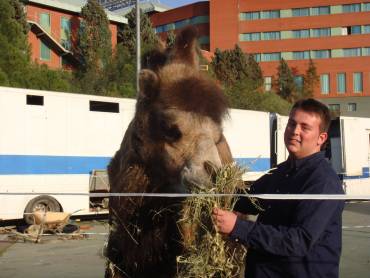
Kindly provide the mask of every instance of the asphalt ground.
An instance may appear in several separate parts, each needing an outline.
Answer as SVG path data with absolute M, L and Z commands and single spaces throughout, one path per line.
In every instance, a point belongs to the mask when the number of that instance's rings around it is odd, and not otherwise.
M 83 237 L 71 237 L 43 236 L 40 243 L 36 243 L 19 241 L 11 243 L 8 236 L 4 234 L 0 234 L 0 277 L 8 278 L 9 277 L 46 278 L 53 277 L 58 278 L 87 277 L 91 278 L 98 277 L 104 277 L 105 260 L 102 252 L 108 229 L 107 220 L 101 220 L 97 221 L 84 221 L 75 223 L 81 227 L 81 232 L 90 234 Z M 351 203 L 346 205 L 343 215 L 343 248 L 340 266 L 340 277 L 346 278 L 369 277 L 370 271 L 370 203 Z M 369 227 L 357 227 L 355 226 L 369 226 Z

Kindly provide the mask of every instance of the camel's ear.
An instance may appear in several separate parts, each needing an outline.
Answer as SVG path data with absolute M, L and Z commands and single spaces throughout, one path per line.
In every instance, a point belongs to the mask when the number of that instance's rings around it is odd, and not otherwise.
M 197 40 L 197 30 L 193 25 L 188 27 L 184 28 L 181 32 L 177 34 L 173 50 L 171 54 L 171 60 L 174 62 L 185 63 L 197 68 L 199 67 L 199 59 L 198 52 L 199 52 Z
M 145 98 L 154 99 L 158 96 L 159 92 L 159 79 L 157 75 L 154 71 L 147 69 L 145 69 L 140 71 L 139 78 L 139 88 L 140 86 L 139 98 Z

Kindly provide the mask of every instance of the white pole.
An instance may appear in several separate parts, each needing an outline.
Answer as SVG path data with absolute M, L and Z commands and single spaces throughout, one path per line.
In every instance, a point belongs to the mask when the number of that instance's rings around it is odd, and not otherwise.
M 140 36 L 140 15 L 139 0 L 136 0 L 136 59 L 137 70 L 136 73 L 136 82 L 137 94 L 138 94 L 140 90 L 139 85 L 139 75 L 141 67 L 141 55 Z

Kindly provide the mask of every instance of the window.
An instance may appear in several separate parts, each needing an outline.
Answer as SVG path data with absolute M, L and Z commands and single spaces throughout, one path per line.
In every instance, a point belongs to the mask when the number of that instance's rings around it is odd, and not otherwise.
M 159 33 L 164 32 L 164 25 L 159 25 L 161 26 L 157 26 L 155 29 L 156 33 Z
M 312 29 L 312 33 L 311 31 L 312 37 L 319 37 L 330 36 L 331 34 L 331 29 L 329 28 L 319 28 L 317 29 Z
M 293 33 L 293 38 L 308 38 L 310 35 L 310 31 L 307 29 L 303 29 L 305 30 L 295 30 L 291 31 L 293 32 L 292 35 Z
M 90 106 L 90 111 L 104 112 L 119 113 L 119 103 L 109 102 L 95 101 L 91 101 L 89 102 Z
M 308 16 L 310 15 L 309 8 L 295 8 L 297 9 L 292 9 L 292 16 L 296 17 L 303 16 Z
M 323 94 L 328 94 L 330 90 L 329 74 L 322 74 L 321 76 L 320 74 L 320 78 L 321 92 Z
M 370 3 L 364 3 L 363 6 L 363 11 L 370 11 Z
M 294 82 L 296 86 L 298 89 L 302 89 L 303 87 L 303 76 L 297 75 L 299 76 L 294 76 Z
M 265 91 L 271 91 L 272 85 L 272 77 L 270 76 L 268 76 L 264 78 Z
M 253 56 L 256 62 L 260 62 L 261 60 L 261 54 L 253 54 Z
M 340 104 L 328 104 L 328 107 L 330 111 L 335 112 L 340 112 Z
M 362 73 L 354 73 L 353 76 L 353 89 L 355 93 L 358 93 L 363 91 L 363 82 Z
M 61 20 L 61 42 L 62 46 L 68 50 L 72 49 L 71 48 L 71 23 L 69 19 L 68 18 L 62 17 Z
M 364 34 L 370 34 L 370 25 L 365 25 L 364 28 Z
M 277 61 L 281 59 L 281 53 L 279 52 L 275 52 L 277 53 L 266 53 L 262 54 L 262 61 Z
M 268 11 L 262 11 L 261 14 L 261 19 L 267 19 L 280 18 L 280 11 L 278 10 L 272 10 Z
M 348 103 L 347 106 L 347 110 L 351 112 L 355 112 L 357 109 L 357 104 L 355 103 Z
M 310 58 L 310 51 L 295 51 L 297 52 L 293 52 L 293 59 L 297 60 L 308 59 Z
M 51 55 L 51 51 L 49 47 L 40 40 L 40 59 L 43 60 L 50 60 Z
M 344 73 L 338 73 L 337 76 L 337 92 L 340 93 L 345 93 L 346 91 L 346 74 Z
M 190 20 L 190 21 L 186 19 L 187 20 L 183 20 L 187 23 L 195 25 L 198 24 L 209 23 L 209 16 L 195 16 L 197 17 L 192 17 Z
M 260 19 L 260 12 L 248 12 L 244 13 L 241 13 L 240 15 L 240 19 L 243 20 L 255 20 Z
M 365 56 L 370 56 L 370 47 L 367 47 L 363 48 L 363 50 L 362 55 Z
M 356 12 L 360 12 L 361 10 L 361 4 L 357 3 L 359 4 L 347 4 L 342 6 L 342 9 L 344 13 Z
M 314 59 L 329 58 L 331 57 L 331 53 L 330 50 L 314 50 L 312 54 L 314 55 L 312 55 Z
M 279 40 L 280 38 L 280 32 L 278 31 L 274 32 L 266 32 L 262 33 L 263 35 L 263 40 Z
M 179 29 L 184 27 L 190 24 L 190 20 L 188 18 L 187 20 L 183 20 L 177 21 L 174 23 L 175 29 Z
M 246 34 L 241 34 L 240 39 L 242 41 L 257 41 L 261 40 L 261 34 L 259 33 L 244 33 Z
M 43 106 L 44 104 L 44 96 L 32 95 L 27 95 L 26 97 L 26 101 L 27 105 L 36 105 Z
M 351 26 L 350 29 L 350 33 L 348 34 L 361 34 L 361 26 Z
M 330 7 L 328 6 L 323 6 L 319 7 L 313 7 L 311 10 L 311 14 L 312 16 L 321 15 L 326 15 L 330 14 Z
M 51 24 L 50 23 L 50 15 L 47 13 L 40 13 L 39 18 L 39 22 L 42 28 L 46 30 L 46 31 L 50 33 L 51 29 L 50 28 Z
M 346 57 L 350 57 L 361 56 L 361 48 L 349 48 L 347 49 L 343 49 L 343 56 Z

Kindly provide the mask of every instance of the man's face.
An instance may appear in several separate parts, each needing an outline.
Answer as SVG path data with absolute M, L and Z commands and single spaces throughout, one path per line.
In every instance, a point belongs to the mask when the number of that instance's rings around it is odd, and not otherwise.
M 289 118 L 288 123 L 285 130 L 284 137 L 285 145 L 291 157 L 296 159 L 300 159 L 308 156 L 319 151 L 321 147 L 324 143 L 328 136 L 326 132 L 320 132 L 320 128 L 321 120 L 318 114 L 302 111 L 304 110 L 296 109 L 291 112 Z

